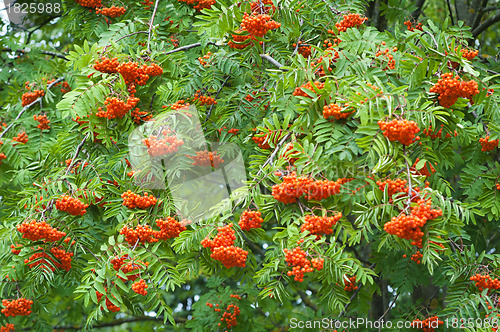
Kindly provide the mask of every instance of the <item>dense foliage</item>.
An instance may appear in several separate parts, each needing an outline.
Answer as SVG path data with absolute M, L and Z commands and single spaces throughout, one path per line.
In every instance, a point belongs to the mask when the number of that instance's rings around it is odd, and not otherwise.
M 500 71 L 497 35 L 494 31 L 499 9 L 497 1 L 453 1 L 455 12 L 426 1 L 309 1 L 151 0 L 127 2 L 125 6 L 105 0 L 63 0 L 61 13 L 32 12 L 24 26 L 4 23 L 0 95 L 0 218 L 2 330 L 126 329 L 264 331 L 298 326 L 294 322 L 355 318 L 414 322 L 407 330 L 455 330 L 457 318 L 474 319 L 475 325 L 466 325 L 469 331 L 497 330 L 484 325 L 485 319 L 500 316 L 500 276 L 498 222 L 500 218 L 499 109 Z M 222 171 L 240 156 L 246 170 L 235 191 L 228 183 L 229 195 L 200 213 L 206 217 L 194 219 L 184 213 L 186 204 L 197 205 L 219 196 L 200 186 L 179 200 L 177 188 L 190 178 Z M 455 17 L 466 9 L 475 15 Z

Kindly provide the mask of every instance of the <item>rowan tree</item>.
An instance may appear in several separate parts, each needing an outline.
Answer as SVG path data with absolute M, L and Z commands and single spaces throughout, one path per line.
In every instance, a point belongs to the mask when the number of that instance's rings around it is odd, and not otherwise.
M 118 3 L 106 0 L 45 1 L 30 12 L 29 2 L 19 1 L 17 9 L 28 8 L 23 22 L 3 22 L 0 98 L 0 217 L 2 330 L 144 329 L 214 331 L 267 331 L 290 327 L 292 318 L 303 321 L 356 318 L 415 322 L 405 329 L 433 331 L 432 322 L 438 322 L 441 330 L 456 330 L 459 318 L 476 321 L 472 331 L 496 331 L 493 318 L 500 317 L 500 275 L 498 225 L 500 217 L 500 172 L 498 143 L 500 138 L 498 36 L 498 1 L 454 1 L 455 11 L 430 1 L 309 1 L 149 0 Z M 183 212 L 170 177 L 223 172 L 241 154 L 246 173 L 238 188 L 212 206 L 210 217 L 192 221 Z M 180 127 L 162 126 L 163 119 L 174 114 Z M 197 131 L 210 145 L 194 148 Z M 139 149 L 148 163 L 138 163 L 135 156 Z

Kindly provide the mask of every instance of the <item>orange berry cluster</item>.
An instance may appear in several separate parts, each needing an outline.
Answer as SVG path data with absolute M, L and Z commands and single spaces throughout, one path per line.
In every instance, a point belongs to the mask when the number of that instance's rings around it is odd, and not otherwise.
M 315 260 L 314 263 L 315 267 L 312 267 L 311 268 L 311 263 L 306 257 L 307 253 L 300 248 L 300 246 L 296 246 L 293 250 L 284 249 L 285 257 L 285 261 L 287 262 L 288 266 L 292 266 L 292 270 L 287 272 L 287 276 L 295 276 L 294 279 L 296 281 L 303 282 L 304 274 L 307 273 L 313 272 L 314 268 L 320 271 L 323 267 L 323 260 Z
M 93 66 L 94 69 L 103 73 L 116 73 L 117 69 L 120 64 L 116 58 L 109 59 L 109 58 L 103 56 L 100 60 L 95 60 L 95 64 Z
M 78 167 L 79 169 L 82 163 L 78 161 L 79 162 L 74 163 L 74 164 L 71 171 L 69 171 L 73 174 L 78 174 Z M 72 159 L 68 159 L 66 160 L 65 161 L 67 167 L 69 167 L 71 165 Z M 87 162 L 86 161 L 82 168 L 83 171 L 89 164 L 88 162 Z
M 238 223 L 242 230 L 248 231 L 253 228 L 259 228 L 263 225 L 261 224 L 265 221 L 261 218 L 261 212 L 259 211 L 245 210 L 241 215 Z
M 125 240 L 129 245 L 134 246 L 139 242 L 143 244 L 146 242 L 151 243 L 158 242 L 158 239 L 154 237 L 155 231 L 148 225 L 137 225 L 135 229 L 129 229 L 126 225 L 121 229 L 120 234 L 123 234 L 125 236 Z
M 18 248 L 20 246 L 17 242 L 16 245 L 12 244 L 11 243 L 10 249 L 11 247 L 11 252 L 16 255 L 18 255 L 21 251 L 21 249 L 15 249 Z
M 464 58 L 470 61 L 478 55 L 478 50 L 468 49 L 464 49 L 466 48 L 462 49 L 461 48 L 460 52 L 463 58 Z M 458 46 L 456 49 L 455 47 L 455 51 L 458 51 Z
M 104 7 L 96 9 L 96 14 L 100 14 L 105 16 L 113 18 L 121 16 L 125 14 L 126 10 L 126 8 L 124 7 L 117 7 L 113 5 L 114 6 L 108 7 Z
M 4 326 L 1 326 L 0 328 L 0 332 L 10 332 L 15 330 L 15 328 L 14 324 L 8 323 Z
M 204 67 L 208 66 L 210 63 L 210 58 L 212 54 L 210 51 L 202 57 L 199 57 L 198 60 L 200 64 Z
M 52 227 L 44 221 L 38 222 L 35 220 L 33 220 L 28 223 L 24 222 L 16 227 L 18 231 L 23 234 L 22 238 L 34 241 L 44 240 L 46 242 L 55 242 L 66 236 L 65 232 L 58 231 L 57 229 Z
M 325 49 L 323 55 L 322 55 L 314 61 L 311 61 L 311 67 L 315 67 L 320 65 L 315 74 L 321 77 L 326 76 L 324 67 L 325 59 L 328 64 L 328 71 L 333 71 L 332 62 L 336 62 L 339 57 L 339 52 L 335 49 L 341 41 L 336 38 L 333 40 L 333 44 L 328 40 L 324 40 L 325 48 L 327 44 L 329 47 Z
M 343 110 L 340 105 L 339 105 L 335 103 L 332 103 L 323 107 L 323 117 L 326 119 L 330 118 L 328 117 L 333 117 L 337 120 L 345 119 L 349 117 L 350 115 L 354 113 L 354 111 L 350 112 L 343 112 Z
M 275 12 L 276 8 L 272 0 L 255 0 L 257 1 L 253 1 L 250 3 L 251 7 L 251 12 L 254 14 L 269 14 L 270 11 Z
M 77 216 L 81 216 L 85 214 L 86 212 L 86 208 L 90 205 L 82 203 L 79 199 L 71 197 L 67 195 L 62 195 L 56 202 L 56 208 L 57 210 L 64 211 L 72 215 Z
M 105 101 L 104 100 L 104 105 L 106 105 L 106 111 L 103 111 L 101 106 L 98 108 L 98 112 L 95 114 L 99 117 L 104 117 L 110 119 L 119 118 L 123 118 L 123 116 L 127 114 L 132 108 L 134 108 L 139 101 L 140 100 L 132 95 L 128 97 L 126 102 L 116 97 L 107 97 Z
M 235 237 L 232 223 L 231 223 L 223 227 L 218 227 L 218 233 L 212 241 L 207 236 L 201 243 L 204 248 L 210 247 L 212 252 L 211 257 L 212 258 L 219 261 L 227 268 L 236 267 L 245 267 L 248 251 L 246 251 L 241 248 L 234 246 Z
M 273 30 L 278 28 L 282 25 L 272 20 L 270 16 L 266 14 L 252 14 L 250 15 L 246 12 L 245 12 L 242 20 L 241 25 L 242 30 L 247 31 L 251 36 L 258 37 L 263 37 L 269 30 Z
M 425 176 L 428 177 L 435 173 L 436 171 L 435 169 L 430 162 L 426 162 L 419 170 L 416 170 L 420 174 Z M 420 159 L 418 157 L 412 167 L 413 170 L 415 170 L 417 163 L 418 163 Z M 428 168 L 428 166 L 430 168 L 430 172 Z
M 50 124 L 50 120 L 48 120 L 47 115 L 33 115 L 34 120 L 40 123 L 37 125 L 37 129 L 38 128 L 41 130 L 50 129 L 49 122 Z
M 344 284 L 344 290 L 348 292 L 350 291 L 357 290 L 358 288 L 358 286 L 356 286 L 356 276 L 351 276 L 353 277 L 347 277 L 347 279 L 343 278 Z
M 262 136 L 260 136 L 264 133 L 260 133 L 252 137 L 252 139 L 257 145 L 258 143 L 258 147 L 264 149 L 268 149 L 270 148 L 269 141 L 269 135 L 273 133 L 269 129 L 269 133 Z M 277 139 L 277 137 L 276 136 L 273 142 L 274 143 L 276 143 Z
M 157 136 L 153 135 L 146 139 L 143 139 L 143 143 L 147 146 L 149 155 L 152 157 L 158 157 L 177 152 L 180 146 L 184 144 L 183 140 L 177 139 L 177 136 L 168 136 L 169 132 L 165 130 L 162 133 L 165 138 L 159 139 Z
M 498 278 L 492 279 L 489 274 L 485 275 L 476 274 L 476 275 L 470 277 L 470 281 L 475 281 L 475 285 L 481 292 L 485 289 L 500 289 L 500 281 Z
M 141 209 L 147 209 L 147 208 L 156 204 L 157 200 L 153 195 L 149 195 L 145 192 L 143 196 L 136 194 L 130 190 L 126 191 L 120 196 L 124 199 L 122 204 L 130 209 L 138 208 Z
M 383 56 L 386 58 L 387 58 L 387 64 L 383 69 L 382 67 L 383 70 L 394 69 L 395 67 L 395 60 L 393 56 L 390 52 L 395 52 L 398 50 L 397 47 L 393 47 L 392 49 L 387 48 L 383 51 L 378 51 L 375 55 L 376 57 Z M 382 42 L 382 45 L 385 45 L 385 42 Z
M 3 127 L 7 127 L 7 124 L 3 122 L 3 123 L 0 124 L 0 132 L 4 131 L 3 130 Z
M 139 278 L 139 274 L 141 269 L 145 269 L 149 266 L 149 262 L 143 262 L 138 260 L 136 261 L 130 259 L 128 255 L 124 255 L 120 257 L 115 257 L 110 261 L 114 268 L 116 272 L 120 270 L 127 275 L 127 279 L 121 278 L 123 277 L 118 276 L 123 282 L 129 280 L 134 281 Z M 132 273 L 136 271 L 138 273 Z
M 497 190 L 500 190 L 500 183 L 496 183 L 495 185 Z
M 411 256 L 411 260 L 417 263 L 418 264 L 422 263 L 421 262 L 421 258 L 423 257 L 423 254 L 419 251 L 416 252 L 416 253 Z
M 152 119 L 152 115 L 145 111 L 140 111 L 140 109 L 139 108 L 135 108 L 131 113 L 132 121 L 133 119 L 134 123 L 139 124 L 142 122 L 146 122 Z
M 190 103 L 186 102 L 183 100 L 179 100 L 172 104 L 170 104 L 170 106 L 172 110 L 176 110 L 188 107 L 189 105 L 190 107 Z M 168 106 L 162 106 L 162 108 L 168 108 Z
M 382 121 L 378 121 L 378 124 L 384 135 L 386 137 L 391 141 L 398 141 L 402 144 L 407 146 L 420 139 L 419 136 L 415 136 L 420 130 L 416 122 L 412 121 L 394 119 L 389 122 Z
M 408 20 L 404 22 L 405 23 L 403 24 L 407 26 L 407 30 L 411 31 L 418 30 L 423 31 L 422 24 L 421 22 L 418 22 L 414 27 L 411 21 Z
M 408 193 L 407 180 L 403 180 L 403 179 L 398 178 L 394 180 L 388 179 L 387 179 L 383 181 L 377 181 L 376 183 L 379 187 L 380 190 L 384 191 L 387 186 L 388 196 L 392 198 L 393 195 L 399 192 L 402 193 Z
M 343 20 L 335 24 L 335 25 L 339 32 L 345 32 L 348 28 L 357 27 L 364 23 L 367 19 L 366 17 L 362 17 L 358 14 L 355 14 L 351 13 L 343 16 Z M 333 31 L 329 29 L 328 33 L 333 33 Z
M 191 163 L 195 166 L 208 167 L 218 168 L 224 161 L 216 151 L 210 152 L 206 150 L 202 151 L 198 151 L 196 152 L 196 156 L 188 156 L 195 162 Z
M 307 93 L 303 91 L 303 89 L 307 89 L 315 93 L 317 92 L 313 89 L 313 85 L 309 82 L 305 83 L 307 84 L 304 84 L 300 87 L 296 87 L 293 93 L 291 93 L 295 96 L 301 96 L 309 98 L 313 98 L 307 94 Z M 314 82 L 314 86 L 319 90 L 323 89 L 324 87 L 324 83 L 320 82 Z
M 352 178 L 340 178 L 336 181 L 322 180 L 315 180 L 311 178 L 303 177 L 297 178 L 295 172 L 293 172 L 289 175 L 283 177 L 283 183 L 274 185 L 272 189 L 272 194 L 275 199 L 286 204 L 296 202 L 296 199 L 304 195 L 307 200 L 321 200 L 333 195 L 338 194 L 342 185 L 352 180 Z
M 5 307 L 1 311 L 6 317 L 13 316 L 11 317 L 20 316 L 27 316 L 31 314 L 31 306 L 34 301 L 23 298 L 19 298 L 11 301 L 4 299 L 2 301 L 2 305 Z
M 384 230 L 390 234 L 395 235 L 403 239 L 412 240 L 412 245 L 415 245 L 420 248 L 422 247 L 422 239 L 424 234 L 421 229 L 425 225 L 428 220 L 434 219 L 442 215 L 442 210 L 431 209 L 431 200 L 426 200 L 420 199 L 415 206 L 410 209 L 410 214 L 401 213 L 399 216 L 393 218 L 384 225 Z
M 216 0 L 177 0 L 180 2 L 184 2 L 189 5 L 192 5 L 195 10 L 196 8 L 199 12 L 200 11 L 205 8 L 210 9 L 212 5 L 216 4 Z
M 58 247 L 52 247 L 50 250 L 53 256 L 57 258 L 55 261 L 53 258 L 43 251 L 32 255 L 27 259 L 23 260 L 25 264 L 29 264 L 29 267 L 32 268 L 39 265 L 45 269 L 50 269 L 51 271 L 55 271 L 55 268 L 53 266 L 69 271 L 71 268 L 71 262 L 73 254 L 72 252 L 67 252 L 63 249 Z M 43 250 L 39 246 L 37 250 Z M 49 260 L 52 264 L 48 264 Z M 30 264 L 33 260 L 34 262 Z
M 433 317 L 429 317 L 422 321 L 418 319 L 413 320 L 412 325 L 412 327 L 416 328 L 420 328 L 425 332 L 434 332 L 436 327 L 437 329 L 439 326 L 444 324 L 444 322 L 438 319 L 438 316 L 431 316 Z
M 237 305 L 231 304 L 229 304 L 222 316 L 221 321 L 226 321 L 227 327 L 228 329 L 233 327 L 237 325 L 237 318 L 240 314 L 240 309 Z M 233 312 L 231 314 L 231 308 Z
M 22 95 L 22 106 L 26 106 L 30 104 L 36 100 L 40 97 L 44 96 L 44 90 L 36 90 L 33 92 L 27 92 Z
M 432 125 L 427 128 L 423 129 L 423 132 L 426 136 L 431 138 L 432 139 L 442 138 L 442 132 L 444 125 L 442 124 L 440 129 L 434 133 Z M 449 138 L 451 137 L 451 133 L 446 133 L 445 138 Z M 454 136 L 458 136 L 458 134 L 456 130 L 454 132 Z
M 0 165 L 2 162 L 1 163 L 2 160 L 7 158 L 5 154 L 6 153 L 1 152 L 3 153 L 0 153 Z
M 298 40 L 298 42 L 291 45 L 296 48 L 298 43 L 298 53 L 302 55 L 303 57 L 307 59 L 308 58 L 311 56 L 311 46 L 302 44 L 300 40 Z
M 150 7 L 153 6 L 155 2 L 152 0 L 145 0 L 140 3 L 145 6 L 143 7 L 148 10 L 152 8 Z
M 141 66 L 136 62 L 125 62 L 116 67 L 116 72 L 121 74 L 126 84 L 130 86 L 131 89 L 135 89 L 135 84 L 140 85 L 145 85 L 150 77 L 155 76 L 161 75 L 163 73 L 163 69 L 158 65 L 154 63 L 148 66 L 149 65 L 144 64 Z
M 490 136 L 489 135 L 484 138 L 479 138 L 479 141 L 481 145 L 481 151 L 485 152 L 487 151 L 491 151 L 498 147 L 499 139 L 489 141 Z
M 199 101 L 201 106 L 206 105 L 218 104 L 217 103 L 217 101 L 212 97 L 201 95 L 201 90 L 198 90 L 196 94 L 194 96 L 194 100 L 198 100 Z
M 250 41 L 252 40 L 256 40 L 255 36 L 249 35 L 243 35 L 244 31 L 241 29 L 236 29 L 235 34 L 231 34 L 233 39 L 234 40 L 228 41 L 228 46 L 235 49 L 244 49 L 249 46 L 253 46 L 254 44 Z M 259 43 L 263 43 L 260 40 Z
M 301 227 L 301 232 L 309 231 L 311 234 L 316 235 L 316 239 L 319 239 L 323 234 L 325 235 L 333 233 L 332 227 L 339 221 L 342 216 L 341 211 L 335 215 L 330 217 L 323 217 L 312 215 L 305 215 L 305 223 Z
M 181 223 L 171 217 L 167 217 L 166 219 L 156 219 L 156 225 L 161 229 L 155 233 L 155 237 L 161 240 L 166 240 L 171 238 L 178 237 L 181 232 L 186 230 L 186 227 Z
M 28 141 L 28 136 L 25 131 L 18 133 L 18 135 L 11 140 L 17 142 L 18 142 L 22 144 L 26 144 Z M 14 145 L 18 144 L 16 143 L 17 144 L 12 144 Z
M 95 8 L 100 7 L 102 6 L 101 1 L 102 0 L 75 0 L 77 3 L 84 7 Z
M 107 296 L 105 301 L 107 308 L 107 309 L 111 311 L 112 312 L 116 312 L 120 311 L 120 308 L 112 303 L 108 298 Z M 104 295 L 97 291 L 96 290 L 97 300 L 98 302 L 101 301 L 102 296 Z M 106 293 L 107 292 L 107 288 L 105 288 Z M 115 298 L 113 294 L 113 298 Z M 102 311 L 102 308 L 101 309 Z
M 467 81 L 463 81 L 459 80 L 459 75 L 453 77 L 453 73 L 446 73 L 441 75 L 441 77 L 436 84 L 429 89 L 429 92 L 438 94 L 439 104 L 445 108 L 449 108 L 456 102 L 459 97 L 469 99 L 471 102 L 473 96 L 479 93 L 477 81 L 476 83 L 474 80 Z
M 140 295 L 146 296 L 147 294 L 146 288 L 148 288 L 148 286 L 142 278 L 140 280 L 133 283 L 132 286 L 132 290 L 136 293 Z
M 227 131 L 230 134 L 237 135 L 239 131 L 239 129 L 233 128 L 232 128 Z M 219 133 L 220 133 L 224 130 L 228 128 L 225 126 L 219 129 Z

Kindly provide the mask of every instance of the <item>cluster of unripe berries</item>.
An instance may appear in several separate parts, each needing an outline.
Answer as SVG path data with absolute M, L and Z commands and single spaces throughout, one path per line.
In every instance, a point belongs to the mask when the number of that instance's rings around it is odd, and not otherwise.
M 316 180 L 306 177 L 297 177 L 295 172 L 290 173 L 292 174 L 283 177 L 283 183 L 274 185 L 272 189 L 272 194 L 275 199 L 286 204 L 296 202 L 298 198 L 304 195 L 307 200 L 321 200 L 339 193 L 342 185 L 352 180 L 351 178 L 340 178 L 336 181 L 322 180 Z
M 261 218 L 261 212 L 259 211 L 245 210 L 241 215 L 238 223 L 241 229 L 247 231 L 253 228 L 259 228 L 263 225 L 261 224 L 265 221 Z
M 345 112 L 342 110 L 344 110 L 340 105 L 335 103 L 332 103 L 323 107 L 323 117 L 326 119 L 333 117 L 337 120 L 347 119 L 350 115 L 354 113 L 354 111 L 349 112 Z
M 384 225 L 384 230 L 390 234 L 395 235 L 403 239 L 407 239 L 412 241 L 412 245 L 422 248 L 422 239 L 424 234 L 422 229 L 428 220 L 434 219 L 442 215 L 442 210 L 431 209 L 431 200 L 426 200 L 420 199 L 415 206 L 411 207 L 409 215 L 402 213 L 396 217 L 394 217 Z
M 285 260 L 288 265 L 292 267 L 292 270 L 287 272 L 287 276 L 294 276 L 295 281 L 303 282 L 304 274 L 307 273 L 313 272 L 315 268 L 319 271 L 323 268 L 324 259 L 313 258 L 310 262 L 306 257 L 307 253 L 298 246 L 292 250 L 284 249 L 285 256 Z
M 18 135 L 12 139 L 13 142 L 17 142 L 22 144 L 26 144 L 28 141 L 28 136 L 25 131 L 18 133 Z M 17 145 L 17 143 L 16 143 L 12 145 Z
M 147 289 L 148 287 L 148 286 L 142 278 L 141 279 L 137 281 L 132 284 L 132 290 L 136 293 L 143 296 L 147 295 L 146 287 Z
M 64 211 L 72 215 L 77 216 L 81 216 L 85 214 L 86 213 L 86 209 L 90 205 L 82 203 L 79 199 L 66 195 L 62 195 L 56 202 L 56 209 L 62 211 Z
M 44 221 L 38 223 L 35 219 L 29 222 L 30 223 L 24 222 L 16 227 L 18 231 L 23 234 L 21 238 L 27 239 L 33 241 L 37 241 L 42 240 L 46 242 L 55 242 L 66 236 L 65 232 L 58 231 L 57 229 L 52 227 Z
M 42 269 L 49 269 L 54 272 L 56 267 L 68 271 L 71 269 L 71 262 L 73 254 L 72 252 L 67 252 L 63 249 L 58 247 L 52 247 L 50 250 L 51 254 L 57 259 L 55 260 L 45 252 L 43 248 L 39 247 L 35 250 L 41 250 L 41 252 L 35 253 L 28 258 L 30 259 L 25 259 L 24 263 L 29 265 L 30 269 L 40 265 Z
M 378 121 L 378 124 L 384 135 L 386 137 L 391 141 L 398 141 L 402 144 L 407 146 L 420 139 L 419 135 L 415 137 L 415 136 L 420 130 L 416 122 L 413 121 L 393 119 L 392 121 L 388 122 L 382 121 Z
M 440 320 L 439 320 L 438 316 L 431 316 L 422 321 L 423 320 L 417 319 L 413 320 L 412 325 L 412 327 L 416 328 L 420 328 L 425 332 L 434 332 L 437 327 L 444 324 L 444 322 Z
M 104 7 L 96 9 L 96 14 L 100 14 L 105 16 L 113 18 L 121 16 L 125 14 L 126 10 L 126 8 L 124 7 L 117 7 L 113 5 L 114 6 L 108 7 Z
M 206 248 L 210 248 L 212 252 L 211 257 L 212 258 L 221 262 L 226 268 L 237 267 L 245 267 L 248 251 L 242 249 L 242 248 L 234 246 L 235 237 L 232 223 L 231 223 L 223 227 L 218 227 L 218 234 L 211 240 L 207 237 L 201 241 L 202 246 Z
M 481 292 L 485 289 L 491 289 L 495 290 L 500 289 L 500 281 L 498 278 L 492 279 L 489 274 L 485 275 L 476 274 L 476 275 L 470 277 L 470 281 L 475 281 L 475 285 Z
M 366 17 L 362 17 L 358 14 L 351 13 L 343 16 L 343 20 L 335 24 L 335 25 L 339 32 L 345 32 L 348 28 L 357 27 L 363 24 L 367 19 Z M 328 30 L 328 32 L 334 34 L 333 30 Z
M 158 136 L 152 135 L 149 138 L 143 139 L 143 143 L 147 146 L 149 155 L 152 157 L 156 157 L 163 156 L 177 152 L 180 146 L 184 145 L 184 141 L 179 139 L 175 135 L 167 136 L 171 133 L 167 130 L 162 131 L 163 138 L 158 138 Z
M 473 96 L 479 93 L 478 84 L 474 80 L 466 81 L 460 80 L 458 75 L 453 78 L 453 73 L 444 73 L 434 86 L 429 89 L 429 92 L 438 94 L 438 98 L 439 104 L 445 108 L 450 108 L 456 102 L 458 98 L 465 98 L 471 101 Z
M 201 95 L 201 90 L 198 90 L 196 94 L 194 96 L 194 100 L 200 101 L 199 102 L 201 106 L 206 105 L 210 105 L 217 104 L 217 102 L 214 98 L 209 96 Z
M 146 209 L 156 204 L 157 200 L 153 195 L 149 195 L 145 192 L 143 196 L 136 194 L 130 190 L 126 191 L 120 196 L 124 199 L 122 204 L 130 209 L 138 208 L 141 209 Z
M 252 14 L 250 15 L 245 11 L 241 24 L 241 29 L 248 32 L 251 36 L 258 37 L 263 37 L 268 31 L 273 30 L 278 28 L 282 25 L 272 20 L 270 16 L 266 14 Z
M 195 166 L 208 167 L 218 168 L 224 161 L 219 154 L 215 151 L 210 152 L 206 150 L 202 151 L 198 151 L 196 152 L 196 156 L 189 156 L 193 161 L 193 165 Z
M 2 301 L 2 305 L 5 307 L 1 311 L 6 317 L 13 316 L 11 317 L 20 316 L 27 316 L 31 314 L 31 306 L 34 301 L 23 298 L 19 298 L 11 301 L 4 299 Z
M 36 126 L 41 130 L 43 130 L 50 129 L 49 122 L 50 124 L 50 120 L 48 120 L 47 115 L 33 115 L 34 120 L 40 123 Z
M 40 97 L 44 96 L 44 90 L 35 90 L 32 92 L 27 92 L 22 95 L 22 106 L 26 106 L 32 103 Z
M 314 98 L 310 96 L 310 95 L 303 91 L 303 89 L 307 89 L 314 93 L 314 94 L 318 94 L 314 89 L 312 84 L 310 83 L 312 82 L 307 82 L 300 87 L 296 87 L 292 95 L 297 96 L 301 96 L 309 98 Z M 314 85 L 316 89 L 320 90 L 324 88 L 324 83 L 322 82 L 314 82 Z
M 481 145 L 481 151 L 485 152 L 487 151 L 491 151 L 498 147 L 499 139 L 489 141 L 490 136 L 489 135 L 484 138 L 479 138 L 479 141 Z
M 335 215 L 330 217 L 323 217 L 312 215 L 306 215 L 304 224 L 301 225 L 301 232 L 309 231 L 311 234 L 316 235 L 317 240 L 322 236 L 320 235 L 325 235 L 333 233 L 332 227 L 340 220 L 342 216 L 341 211 Z

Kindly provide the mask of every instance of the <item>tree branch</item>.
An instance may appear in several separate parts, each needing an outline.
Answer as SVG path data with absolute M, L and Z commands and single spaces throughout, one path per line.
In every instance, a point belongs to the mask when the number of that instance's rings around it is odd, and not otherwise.
M 262 58 L 268 61 L 272 64 L 277 67 L 281 70 L 286 72 L 289 69 L 282 69 L 283 65 L 273 58 L 267 54 L 260 54 L 261 58 Z
M 29 104 L 23 107 L 22 109 L 16 117 L 0 134 L 0 139 L 7 133 L 18 119 L 32 106 L 36 104 L 41 101 L 43 97 L 40 97 L 36 99 L 36 100 Z M 47 88 L 49 89 L 53 87 L 54 85 L 59 83 L 64 80 L 64 77 L 61 77 L 56 80 L 48 85 Z
M 153 23 L 157 11 L 158 3 L 159 5 L 159 0 L 156 0 L 155 5 L 152 16 L 150 22 L 149 26 L 148 35 L 147 50 L 150 51 L 150 42 L 152 29 Z
M 199 42 L 197 43 L 191 44 L 180 47 L 177 48 L 170 51 L 165 52 L 161 53 L 167 55 L 174 53 L 188 50 L 189 49 L 201 46 L 201 43 Z M 217 46 L 214 42 L 210 42 L 207 44 Z
M 475 38 L 491 26 L 500 21 L 500 13 L 497 14 L 491 17 L 482 23 L 476 28 L 472 31 L 472 33 L 474 37 Z
M 306 293 L 300 290 L 297 290 L 298 293 L 305 305 L 306 305 L 309 307 L 313 310 L 317 312 L 318 311 L 318 307 L 313 303 Z

